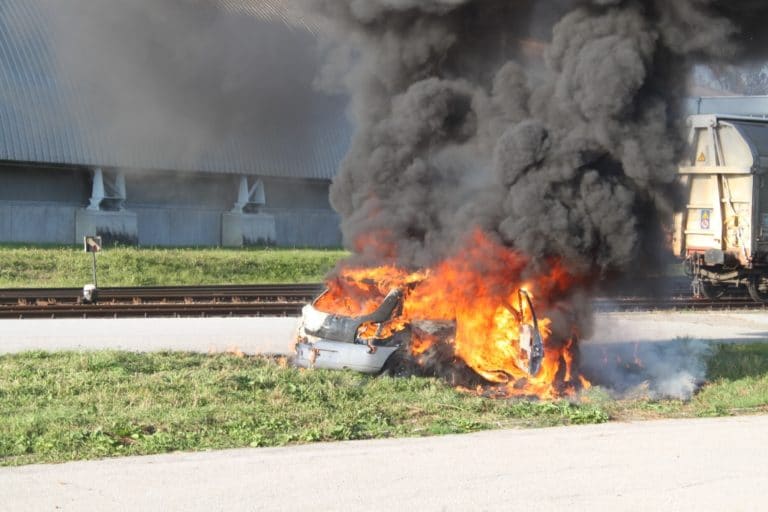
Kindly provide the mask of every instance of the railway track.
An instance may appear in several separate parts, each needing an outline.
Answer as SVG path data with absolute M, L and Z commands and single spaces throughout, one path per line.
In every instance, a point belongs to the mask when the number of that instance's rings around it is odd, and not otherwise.
M 99 297 L 101 302 L 134 300 L 153 301 L 188 299 L 200 300 L 229 299 L 236 297 L 247 299 L 271 299 L 281 297 L 290 297 L 302 299 L 313 297 L 323 289 L 321 283 L 314 284 L 207 286 L 142 287 L 99 288 Z M 82 288 L 32 288 L 28 289 L 0 289 L 0 304 L 13 304 L 22 301 L 45 301 L 66 303 L 79 302 L 82 295 Z
M 594 309 L 599 312 L 666 311 L 700 311 L 707 310 L 711 311 L 724 310 L 768 310 L 768 304 L 757 303 L 748 298 L 738 297 L 731 297 L 718 300 L 696 299 L 688 297 L 664 298 L 598 298 L 593 301 Z
M 81 288 L 0 289 L 0 318 L 101 318 L 124 317 L 289 316 L 299 316 L 302 307 L 322 291 L 322 284 L 303 284 L 299 285 L 272 285 L 107 288 L 99 289 L 99 300 L 96 304 L 83 303 Z M 593 301 L 595 310 L 602 312 L 713 310 L 766 310 L 768 306 L 741 296 L 725 297 L 719 300 L 694 299 L 684 296 L 685 290 L 673 289 L 668 297 L 620 297 L 598 298 Z
M 302 284 L 296 285 L 199 286 L 193 287 L 158 287 L 104 288 L 99 290 L 97 303 L 83 303 L 81 288 L 19 289 L 0 289 L 0 318 L 71 318 L 138 317 L 211 316 L 287 316 L 298 315 L 302 307 L 322 290 L 322 284 Z

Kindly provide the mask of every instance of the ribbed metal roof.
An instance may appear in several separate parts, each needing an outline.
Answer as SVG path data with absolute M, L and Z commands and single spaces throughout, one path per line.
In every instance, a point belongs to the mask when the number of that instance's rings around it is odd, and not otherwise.
M 55 39 L 56 23 L 50 4 L 61 0 L 1 0 L 0 5 L 0 160 L 74 165 L 247 174 L 316 179 L 332 179 L 347 147 L 351 134 L 342 99 L 328 97 L 314 91 L 310 83 L 316 70 L 297 69 L 295 76 L 278 60 L 283 47 L 300 48 L 307 54 L 313 51 L 314 40 L 308 24 L 279 0 L 217 0 L 224 8 L 222 16 L 239 17 L 236 24 L 223 25 L 225 29 L 252 30 L 271 35 L 267 52 L 262 48 L 265 81 L 279 69 L 279 79 L 298 87 L 302 97 L 269 97 L 269 91 L 281 86 L 254 91 L 253 101 L 267 104 L 266 113 L 283 118 L 281 111 L 294 111 L 281 121 L 267 117 L 208 143 L 198 141 L 190 148 L 186 126 L 142 126 L 140 137 L 134 138 L 112 128 L 115 114 L 99 107 L 90 83 L 63 68 Z M 282 30 L 280 46 L 274 43 L 275 30 Z M 311 55 L 304 55 L 306 61 L 317 60 Z M 301 106 L 297 115 L 296 104 Z
M 244 13 L 270 21 L 279 21 L 287 25 L 302 28 L 311 32 L 315 32 L 317 28 L 314 22 L 306 17 L 302 11 L 285 0 L 217 0 L 218 4 L 230 11 Z

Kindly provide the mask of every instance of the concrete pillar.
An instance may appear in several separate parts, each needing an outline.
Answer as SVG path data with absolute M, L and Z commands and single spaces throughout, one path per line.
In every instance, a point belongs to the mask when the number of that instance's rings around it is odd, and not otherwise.
M 119 243 L 129 245 L 134 245 L 138 243 L 138 223 L 136 213 L 125 211 L 124 206 L 127 195 L 124 171 L 105 171 L 97 167 L 93 171 L 93 179 L 92 192 L 89 204 L 86 208 L 77 210 L 75 214 L 75 243 L 80 243 L 84 236 L 101 236 L 106 244 Z
M 238 191 L 238 198 L 232 209 L 232 213 L 243 212 L 247 206 L 258 207 L 266 204 L 265 192 L 262 180 L 257 179 L 253 185 L 249 187 L 248 178 L 246 175 L 241 175 L 239 180 Z
M 124 171 L 120 170 L 122 171 L 118 171 L 115 177 L 115 189 L 116 195 L 118 199 L 116 205 L 119 210 L 124 210 L 125 202 L 127 198 L 127 194 Z
M 255 205 L 262 206 L 266 205 L 266 201 L 264 185 L 261 179 L 257 179 L 256 181 L 249 191 L 249 200 L 251 204 Z
M 90 211 L 100 211 L 102 208 L 112 210 L 123 210 L 127 198 L 127 194 L 124 170 L 104 172 L 100 167 L 93 169 L 93 177 L 92 192 L 89 206 L 86 208 Z
M 90 199 L 90 203 L 86 210 L 93 211 L 99 211 L 102 202 L 105 198 L 105 190 L 104 185 L 103 172 L 101 168 L 93 168 L 92 191 Z
M 232 211 L 233 213 L 240 212 L 242 213 L 248 202 L 249 196 L 248 191 L 248 187 L 247 176 L 243 175 L 239 179 L 238 197 L 236 202 L 233 207 Z

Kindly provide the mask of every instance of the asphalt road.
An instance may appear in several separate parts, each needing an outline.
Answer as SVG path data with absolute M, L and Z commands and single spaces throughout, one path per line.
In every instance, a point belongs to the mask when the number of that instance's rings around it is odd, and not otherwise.
M 471 435 L 414 439 L 351 442 L 271 449 L 255 449 L 128 458 L 100 461 L 0 469 L 0 511 L 181 510 L 185 511 L 294 510 L 410 510 L 427 511 L 504 510 L 529 512 L 563 510 L 574 511 L 764 511 L 768 506 L 768 417 L 664 421 L 531 430 L 485 432 Z

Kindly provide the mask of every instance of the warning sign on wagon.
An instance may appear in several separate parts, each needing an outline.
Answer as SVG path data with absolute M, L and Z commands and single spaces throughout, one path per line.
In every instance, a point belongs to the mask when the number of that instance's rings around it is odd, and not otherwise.
M 701 209 L 700 225 L 701 229 L 706 230 L 710 229 L 711 222 L 711 218 L 712 210 L 710 209 Z

